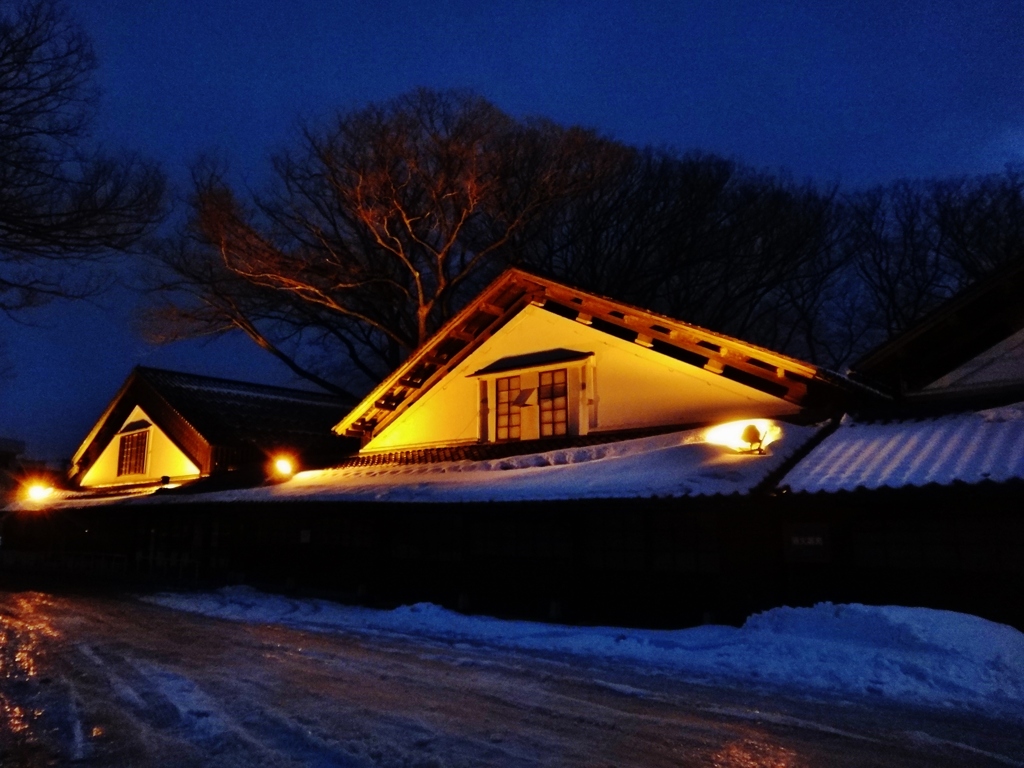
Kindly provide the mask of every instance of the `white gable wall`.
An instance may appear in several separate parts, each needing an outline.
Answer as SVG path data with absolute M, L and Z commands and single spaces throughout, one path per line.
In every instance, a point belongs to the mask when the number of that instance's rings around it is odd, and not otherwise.
M 1017 384 L 1024 382 L 1024 328 L 925 387 L 925 391 Z
M 797 413 L 800 407 L 751 388 L 531 305 L 527 307 L 369 442 L 364 450 L 387 450 L 410 447 L 474 442 L 480 439 L 480 383 L 472 374 L 503 358 L 561 348 L 595 354 L 586 361 L 566 363 L 572 381 L 574 369 L 587 384 L 586 391 L 569 392 L 569 403 L 580 402 L 580 431 L 594 432 L 725 420 L 754 416 L 773 417 Z M 524 408 L 524 420 L 533 416 Z M 511 371 L 497 375 L 505 376 L 515 374 Z M 493 396 L 488 405 L 494 410 Z
M 173 480 L 198 477 L 200 473 L 199 469 L 144 412 L 140 407 L 136 406 L 122 424 L 120 428 L 134 421 L 145 420 L 153 424 L 148 429 L 146 472 L 142 475 L 137 474 L 117 476 L 120 436 L 116 434 L 83 477 L 81 483 L 82 487 L 91 487 L 155 482 L 165 475 Z

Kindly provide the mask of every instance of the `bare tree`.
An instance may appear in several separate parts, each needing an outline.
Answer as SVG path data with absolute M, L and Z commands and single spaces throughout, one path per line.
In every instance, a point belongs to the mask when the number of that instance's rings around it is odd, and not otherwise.
M 932 183 L 929 190 L 933 223 L 942 233 L 942 256 L 950 265 L 950 270 L 955 272 L 958 286 L 962 286 L 979 278 L 1005 263 L 1024 259 L 1024 169 L 1009 166 L 1004 173 L 974 178 L 943 180 Z
M 96 109 L 96 93 L 91 80 L 96 61 L 88 38 L 60 5 L 50 0 L 29 0 L 21 5 L 0 3 L 0 310 L 8 315 L 58 297 L 81 297 L 98 288 L 86 264 L 109 252 L 128 249 L 161 217 L 164 186 L 163 175 L 154 167 L 131 157 L 115 158 L 87 148 L 88 130 Z
M 196 172 L 191 225 L 174 246 L 159 254 L 169 274 L 159 287 L 169 302 L 148 321 L 157 336 L 219 332 L 238 328 L 306 377 L 326 385 L 328 373 L 300 359 L 309 342 L 339 351 L 367 379 L 374 380 L 398 364 L 501 267 L 516 260 L 526 234 L 544 211 L 588 178 L 601 155 L 592 148 L 602 141 L 587 131 L 513 119 L 473 94 L 419 90 L 388 102 L 340 115 L 324 130 L 305 125 L 294 148 L 274 158 L 274 187 L 248 205 L 242 204 L 220 173 L 202 167 Z
M 711 155 L 694 153 L 680 156 L 666 151 L 622 151 L 598 183 L 556 211 L 561 221 L 549 227 L 530 262 L 576 285 L 780 349 L 806 355 L 818 352 L 817 334 L 810 327 L 822 311 L 823 288 L 839 267 L 836 250 L 838 232 L 835 193 L 758 173 L 739 164 Z

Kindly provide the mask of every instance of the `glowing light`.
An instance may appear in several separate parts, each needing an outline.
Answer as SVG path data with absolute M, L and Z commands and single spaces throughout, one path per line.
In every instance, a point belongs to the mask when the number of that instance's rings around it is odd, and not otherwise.
M 289 477 L 294 473 L 295 469 L 292 460 L 286 457 L 278 457 L 273 464 L 275 474 L 281 477 Z
M 764 419 L 747 419 L 718 425 L 708 429 L 704 436 L 705 442 L 728 447 L 741 452 L 758 452 L 782 437 L 782 429 L 770 420 Z
M 39 502 L 43 501 L 52 495 L 55 490 L 50 486 L 39 483 L 34 483 L 27 488 L 27 497 L 32 501 Z

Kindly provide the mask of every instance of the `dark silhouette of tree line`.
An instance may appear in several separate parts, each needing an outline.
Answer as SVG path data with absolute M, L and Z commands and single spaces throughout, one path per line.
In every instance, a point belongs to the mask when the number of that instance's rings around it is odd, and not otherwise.
M 90 146 L 90 130 L 97 111 L 97 94 L 92 78 L 97 62 L 89 39 L 61 5 L 49 0 L 30 0 L 21 4 L 0 2 L 0 313 L 10 316 L 57 298 L 78 298 L 92 294 L 101 287 L 92 266 L 101 258 L 132 247 L 161 220 L 164 214 L 164 176 L 156 166 L 131 155 L 112 155 Z
M 129 154 L 107 154 L 91 144 L 90 131 L 97 109 L 97 93 L 92 77 L 97 62 L 89 39 L 61 4 L 53 0 L 25 0 L 22 4 L 0 0 L 0 321 L 23 318 L 26 311 L 56 299 L 83 298 L 98 293 L 106 283 L 96 265 L 113 254 L 126 251 L 152 230 L 164 217 L 164 176 L 156 166 Z M 11 324 L 0 328 L 0 381 L 14 371 L 4 354 Z
M 840 370 L 856 356 L 907 328 L 955 292 L 1007 262 L 1024 258 L 1024 172 L 1015 167 L 991 176 L 897 183 L 851 193 L 758 170 L 714 155 L 630 147 L 585 129 L 534 119 L 515 119 L 472 92 L 419 90 L 300 127 L 290 148 L 272 158 L 272 182 L 260 193 L 239 194 L 216 163 L 196 162 L 185 225 L 147 247 L 156 268 L 148 271 L 152 302 L 143 327 L 157 341 L 241 331 L 304 378 L 330 390 L 362 389 L 394 368 L 502 269 L 515 264 L 578 286 Z M 29 0 L 20 6 L 0 5 L 0 312 L 12 316 L 52 299 L 82 297 L 98 290 L 95 261 L 136 247 L 165 214 L 163 174 L 153 165 L 130 155 L 112 156 L 91 147 L 89 129 L 96 113 L 95 58 L 88 38 L 56 0 Z
M 946 298 L 994 268 L 1024 255 L 1024 177 L 1016 170 L 976 178 L 898 183 L 854 193 L 766 173 L 714 155 L 628 147 L 587 130 L 536 120 L 516 120 L 473 93 L 418 90 L 389 101 L 338 115 L 326 125 L 304 125 L 291 149 L 273 158 L 274 180 L 264 192 L 241 199 L 220 171 L 209 164 L 196 165 L 188 225 L 160 248 L 161 277 L 154 287 L 162 302 L 147 317 L 150 336 L 160 341 L 240 329 L 299 374 L 330 389 L 360 388 L 391 370 L 504 267 L 518 265 L 588 289 L 840 370 L 857 355 L 908 327 Z

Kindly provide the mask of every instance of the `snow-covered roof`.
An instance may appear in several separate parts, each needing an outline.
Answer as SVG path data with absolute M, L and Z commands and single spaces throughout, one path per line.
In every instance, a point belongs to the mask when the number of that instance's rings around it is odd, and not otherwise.
M 601 498 L 679 497 L 750 492 L 816 433 L 817 428 L 783 425 L 780 439 L 772 443 L 764 455 L 744 453 L 705 441 L 709 430 L 697 429 L 605 444 L 578 447 L 484 461 L 456 461 L 417 465 L 361 466 L 301 472 L 286 483 L 205 495 L 210 501 L 363 500 L 434 503 L 504 501 L 534 501 Z
M 999 408 L 924 419 L 881 422 L 863 422 L 847 416 L 836 431 L 817 446 L 782 479 L 781 484 L 796 492 L 829 492 L 888 487 L 921 486 L 933 483 L 944 485 L 955 482 L 978 483 L 988 480 L 998 482 L 1024 478 L 1024 402 Z

